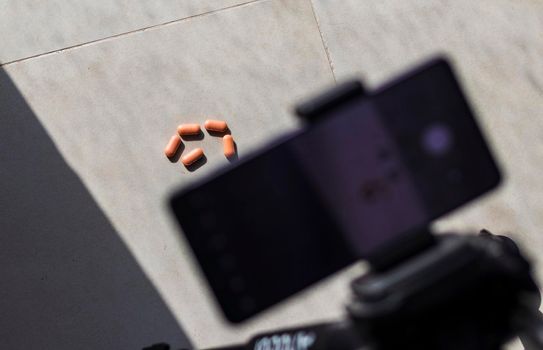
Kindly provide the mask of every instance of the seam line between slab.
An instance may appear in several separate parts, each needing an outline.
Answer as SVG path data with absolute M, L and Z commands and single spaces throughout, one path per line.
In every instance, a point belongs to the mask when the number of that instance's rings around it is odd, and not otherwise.
M 0 67 L 4 67 L 9 65 L 58 53 L 99 43 L 142 32 L 178 23 L 183 21 L 217 13 L 223 11 L 245 6 L 253 4 L 265 0 L 252 0 L 246 2 L 222 8 L 201 13 L 186 17 L 165 22 L 117 34 L 106 37 L 93 40 L 83 43 L 77 44 L 54 50 L 10 61 L 4 63 L 0 63 Z
M 313 0 L 309 0 L 315 20 L 320 36 L 321 40 L 327 59 L 333 78 L 335 83 L 337 83 L 335 71 L 334 67 L 330 54 L 329 49 L 324 38 L 323 31 L 322 33 L 321 27 L 315 8 L 313 4 Z

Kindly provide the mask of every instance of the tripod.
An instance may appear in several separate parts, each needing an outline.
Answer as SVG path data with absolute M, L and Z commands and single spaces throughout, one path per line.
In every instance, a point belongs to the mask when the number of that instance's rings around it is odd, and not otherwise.
M 538 310 L 540 299 L 539 291 L 531 276 L 530 266 L 512 239 L 482 231 L 478 236 L 452 234 L 436 237 L 428 247 L 418 254 L 406 257 L 392 265 L 382 265 L 352 282 L 351 286 L 353 298 L 347 307 L 348 317 L 342 321 L 269 332 L 255 336 L 248 344 L 214 349 L 233 350 L 308 350 L 401 349 L 499 349 L 515 335 L 519 335 L 526 349 L 543 349 L 543 319 Z
M 531 267 L 512 240 L 483 231 L 478 235 L 449 234 L 436 236 L 426 228 L 412 232 L 401 232 L 384 246 L 372 249 L 371 256 L 366 257 L 371 267 L 370 273 L 351 282 L 352 299 L 347 306 L 347 317 L 337 322 L 317 324 L 263 333 L 256 336 L 246 344 L 219 348 L 214 350 L 342 350 L 435 349 L 496 350 L 518 334 L 526 349 L 543 349 L 543 319 L 539 313 L 540 293 L 531 275 Z M 308 126 L 334 116 L 339 108 L 361 98 L 370 97 L 360 82 L 352 81 L 340 85 L 318 97 L 298 106 L 296 112 Z M 421 89 L 428 92 L 428 82 L 438 78 L 440 83 L 452 78 L 450 72 L 441 78 L 431 75 L 411 86 L 413 91 Z M 462 203 L 458 203 L 437 213 L 437 217 L 473 198 L 464 198 Z M 147 349 L 168 350 L 169 346 L 159 344 Z M 454 104 L 467 109 L 461 95 Z M 496 184 L 488 185 L 482 181 L 481 185 L 488 190 Z M 475 132 L 471 135 L 476 139 L 482 138 Z M 390 99 L 388 105 L 394 104 L 396 100 Z M 443 192 L 451 190 L 447 186 Z

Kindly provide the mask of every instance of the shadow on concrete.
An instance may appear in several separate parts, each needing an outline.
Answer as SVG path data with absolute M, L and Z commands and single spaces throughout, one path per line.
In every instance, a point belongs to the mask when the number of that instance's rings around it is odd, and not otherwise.
M 204 139 L 204 134 L 201 130 L 198 134 L 192 135 L 185 135 L 181 136 L 182 140 L 185 141 L 198 141 Z
M 174 155 L 174 156 L 167 158 L 169 159 L 171 163 L 177 163 L 180 159 L 186 147 L 182 142 Z
M 204 153 L 204 155 L 202 157 L 195 162 L 187 166 L 186 165 L 186 169 L 190 172 L 193 172 L 197 170 L 207 163 L 207 158 Z
M 235 141 L 234 143 L 234 147 L 235 153 L 231 157 L 227 157 L 228 161 L 231 163 L 236 161 L 239 160 L 238 149 L 237 143 Z
M 188 339 L 170 312 L 78 177 L 67 165 L 44 129 L 6 73 L 0 69 L 0 272 L 2 283 L 0 290 L 0 348 L 7 349 L 139 349 L 155 343 L 166 342 L 175 348 L 190 347 Z
M 206 130 L 209 135 L 213 137 L 219 137 L 221 138 L 226 135 L 232 135 L 230 128 L 225 131 L 219 132 L 218 131 Z

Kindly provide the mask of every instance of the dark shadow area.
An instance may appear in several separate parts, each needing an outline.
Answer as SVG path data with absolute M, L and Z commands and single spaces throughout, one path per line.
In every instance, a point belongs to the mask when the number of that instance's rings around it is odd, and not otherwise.
M 230 129 L 227 129 L 227 130 L 223 132 L 219 132 L 210 130 L 206 130 L 210 136 L 217 137 L 221 137 L 221 138 L 226 135 L 230 135 L 232 134 Z
M 155 343 L 168 342 L 174 349 L 191 346 L 188 339 L 160 297 L 78 177 L 67 165 L 50 138 L 5 72 L 0 69 L 0 270 L 3 283 L 0 292 L 0 348 L 5 349 L 140 349 Z
M 239 159 L 238 152 L 238 147 L 236 142 L 234 140 L 234 144 L 235 154 L 230 157 L 227 157 L 227 160 L 232 163 L 233 162 L 237 161 Z
M 185 135 L 181 136 L 182 140 L 185 141 L 198 141 L 203 139 L 204 138 L 204 134 L 201 130 L 198 134 L 190 135 Z
M 167 158 L 169 159 L 171 163 L 177 163 L 181 157 L 184 150 L 186 146 L 185 146 L 183 142 L 180 143 L 179 147 L 174 156 Z
M 207 163 L 207 158 L 204 153 L 204 155 L 202 157 L 195 162 L 187 166 L 186 167 L 188 171 L 193 172 L 197 170 L 201 167 Z

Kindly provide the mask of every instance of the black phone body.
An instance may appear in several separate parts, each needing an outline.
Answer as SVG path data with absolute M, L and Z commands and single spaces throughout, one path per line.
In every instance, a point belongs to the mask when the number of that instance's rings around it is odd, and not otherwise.
M 239 322 L 276 303 L 357 260 L 370 258 L 375 254 L 386 254 L 385 248 L 433 220 L 497 186 L 500 180 L 500 174 L 452 71 L 446 61 L 437 59 L 386 85 L 372 94 L 352 99 L 331 110 L 318 122 L 279 140 L 251 156 L 203 181 L 174 195 L 171 201 L 172 208 L 227 318 L 233 322 Z

